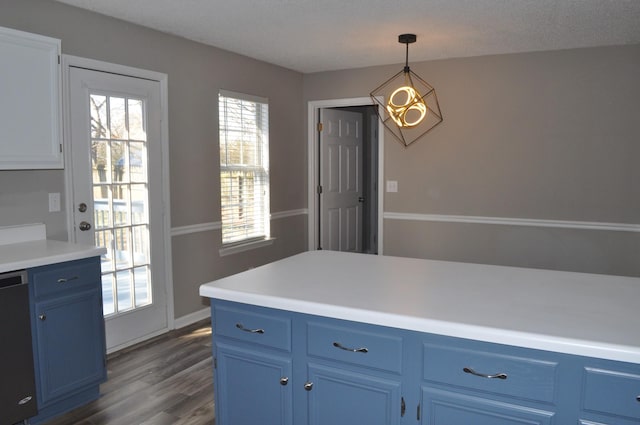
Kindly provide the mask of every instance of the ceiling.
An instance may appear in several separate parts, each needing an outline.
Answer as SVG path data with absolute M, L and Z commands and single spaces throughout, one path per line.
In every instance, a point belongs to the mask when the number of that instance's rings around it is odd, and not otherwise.
M 56 0 L 72 5 L 214 46 L 305 73 L 405 62 L 405 47 L 397 42 L 400 33 L 416 33 L 419 40 L 409 48 L 410 62 L 414 61 L 496 54 L 640 43 L 640 0 L 105 0 Z

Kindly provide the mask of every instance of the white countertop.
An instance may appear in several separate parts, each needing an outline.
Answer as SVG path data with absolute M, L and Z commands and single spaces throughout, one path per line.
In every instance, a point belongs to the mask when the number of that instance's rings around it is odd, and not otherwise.
M 36 240 L 32 241 L 0 245 L 0 273 L 62 262 L 103 255 L 107 249 L 99 247 L 82 245 L 73 243 L 49 240 Z
M 200 295 L 208 297 L 298 312 L 436 334 L 634 363 L 640 364 L 640 278 L 614 276 L 427 260 L 322 251 L 311 251 L 200 286 Z
M 66 242 L 50 240 L 46 240 L 46 226 L 40 223 L 0 227 L 0 273 L 74 260 L 97 256 L 106 253 L 106 249 L 101 247 L 89 246 Z

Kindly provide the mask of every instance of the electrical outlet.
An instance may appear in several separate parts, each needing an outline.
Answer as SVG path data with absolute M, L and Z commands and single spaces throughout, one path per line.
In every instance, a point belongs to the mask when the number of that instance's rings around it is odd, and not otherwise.
M 48 194 L 49 198 L 49 212 L 59 212 L 61 209 L 61 202 L 60 193 L 50 193 Z

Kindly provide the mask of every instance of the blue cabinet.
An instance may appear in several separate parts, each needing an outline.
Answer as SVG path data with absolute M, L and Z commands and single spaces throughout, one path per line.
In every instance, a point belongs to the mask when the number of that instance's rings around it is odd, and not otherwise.
M 266 308 L 212 299 L 214 355 L 217 364 L 215 386 L 218 425 L 253 423 L 311 425 L 350 425 L 357 423 L 380 425 L 565 425 L 638 425 L 640 421 L 640 365 L 416 332 Z
M 616 362 L 588 359 L 582 368 L 581 385 L 581 425 L 625 425 L 640 424 L 640 366 Z
M 38 406 L 39 414 L 30 420 L 32 424 L 38 424 L 97 398 L 99 394 L 99 385 L 106 380 L 104 321 L 102 311 L 100 264 L 99 257 L 33 268 L 29 270 L 30 305 Z
M 421 407 L 422 415 L 420 424 L 425 425 L 548 425 L 558 422 L 553 422 L 554 413 L 545 410 L 533 408 L 488 398 L 473 396 L 452 391 L 447 391 L 423 386 Z
M 215 376 L 216 420 L 221 425 L 249 424 L 253 423 L 268 424 L 351 425 L 358 423 L 373 425 L 400 425 L 402 416 L 402 364 L 403 342 L 402 338 L 368 325 L 337 321 L 215 300 L 212 305 Z
M 557 422 L 559 358 L 556 354 L 461 339 L 430 335 L 423 337 L 422 352 L 421 425 L 470 425 L 549 425 Z
M 215 336 L 213 351 L 215 368 L 214 375 L 216 388 L 225 388 L 214 392 L 216 407 L 216 423 L 223 425 L 244 424 L 293 425 L 292 395 L 291 323 L 289 318 L 274 314 L 262 314 L 256 309 L 248 309 L 229 306 L 220 306 L 212 312 L 212 329 Z
M 395 425 L 401 423 L 402 413 L 402 374 L 403 338 L 386 330 L 367 325 L 315 317 L 300 317 L 299 321 L 305 325 L 305 335 L 299 336 L 306 341 L 306 373 L 304 377 L 307 385 L 313 385 L 308 390 L 308 425 L 327 425 L 331 424 L 348 425 L 359 423 L 373 425 Z
M 216 391 L 217 423 L 224 424 L 241 424 L 292 425 L 292 387 L 288 382 L 291 375 L 291 359 L 285 356 L 259 350 L 252 350 L 232 343 L 218 342 L 215 348 L 217 366 L 216 371 L 216 388 L 225 388 L 225 391 Z
M 309 425 L 327 425 L 331 424 L 342 425 L 362 424 L 373 425 L 397 425 L 401 423 L 401 382 L 399 377 L 395 378 L 382 377 L 374 372 L 341 367 L 334 367 L 312 363 L 308 367 L 308 385 L 312 385 L 308 392 L 308 413 Z

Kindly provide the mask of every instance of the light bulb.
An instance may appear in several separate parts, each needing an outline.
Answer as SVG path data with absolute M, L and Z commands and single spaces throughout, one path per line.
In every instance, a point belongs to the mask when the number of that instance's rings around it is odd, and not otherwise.
M 404 86 L 395 90 L 390 97 L 386 108 L 392 120 L 401 128 L 410 128 L 416 126 L 423 121 L 427 114 L 428 109 L 421 96 L 412 86 Z M 416 113 L 417 117 L 413 118 Z

